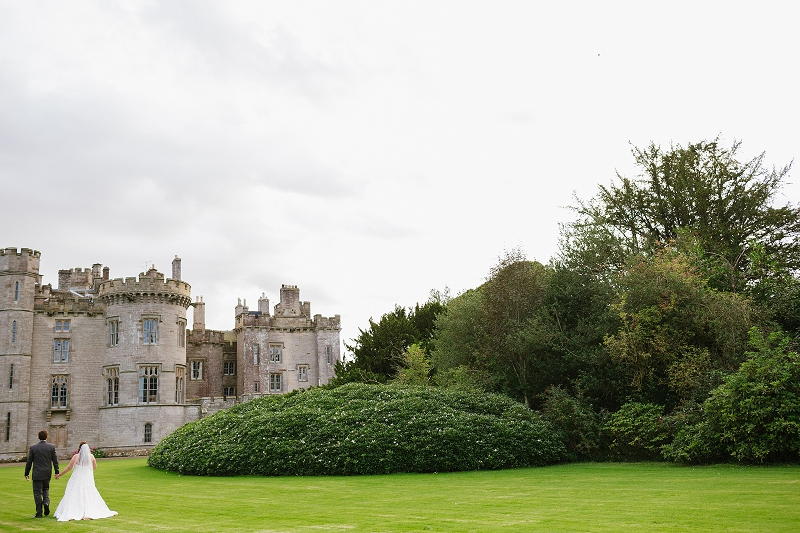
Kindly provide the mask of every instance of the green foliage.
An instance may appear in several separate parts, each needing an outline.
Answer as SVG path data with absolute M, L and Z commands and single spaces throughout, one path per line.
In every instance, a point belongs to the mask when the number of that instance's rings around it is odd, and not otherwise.
M 479 288 L 461 295 L 450 302 L 447 311 L 437 319 L 434 343 L 433 361 L 438 373 L 452 376 L 452 370 L 461 367 L 470 369 L 491 389 L 522 400 L 530 406 L 551 383 L 561 381 L 566 367 L 560 347 L 563 339 L 557 320 L 548 304 L 548 289 L 552 270 L 535 261 L 527 261 L 519 249 L 506 253 L 492 269 L 486 283 Z M 448 382 L 446 378 L 437 382 Z
M 434 348 L 431 354 L 432 362 L 438 375 L 459 367 L 476 368 L 481 356 L 482 345 L 485 334 L 485 325 L 483 321 L 483 287 L 468 290 L 447 302 L 446 311 L 436 317 L 435 327 Z
M 738 295 L 721 293 L 709 288 L 685 255 L 669 249 L 662 249 L 650 256 L 634 258 L 620 278 L 618 299 L 613 308 L 618 312 L 621 325 L 618 331 L 606 337 L 604 344 L 630 381 L 632 391 L 645 400 L 673 406 L 686 399 L 704 400 L 710 390 L 711 374 L 720 369 L 731 371 L 736 368 L 741 360 L 753 314 L 749 304 Z
M 800 355 L 796 352 L 787 350 L 789 338 L 778 331 L 765 338 L 761 331 L 755 328 L 751 332 L 751 343 L 755 350 L 747 354 L 748 358 L 737 371 L 728 377 L 723 385 L 714 390 L 704 406 L 709 424 L 718 431 L 722 442 L 731 456 L 740 461 L 755 462 L 797 460 L 800 453 Z
M 595 460 L 601 458 L 607 445 L 605 441 L 603 429 L 603 416 L 595 411 L 585 398 L 581 395 L 573 396 L 560 387 L 555 386 L 547 389 L 544 394 L 544 400 L 541 412 L 544 418 L 564 434 L 566 446 L 573 460 Z
M 662 446 L 669 441 L 669 430 L 662 417 L 663 407 L 655 404 L 634 402 L 630 402 L 625 404 L 616 412 L 611 415 L 604 429 L 610 433 L 612 440 L 610 450 L 619 458 L 629 460 L 655 460 L 661 457 L 660 451 Z
M 156 468 L 196 475 L 341 475 L 405 472 L 441 472 L 545 465 L 561 461 L 565 453 L 559 434 L 536 413 L 503 396 L 430 387 L 404 387 L 358 384 L 349 384 L 337 388 L 309 390 L 300 394 L 255 399 L 184 426 L 163 439 L 151 452 L 148 464 Z
M 634 160 L 643 173 L 636 178 L 618 177 L 620 182 L 601 187 L 595 200 L 577 203 L 578 220 L 567 227 L 564 250 L 566 256 L 598 266 L 611 265 L 622 266 L 627 257 L 650 252 L 667 242 L 689 238 L 699 252 L 698 263 L 714 288 L 734 292 L 743 291 L 755 278 L 751 277 L 753 253 L 758 246 L 771 261 L 761 261 L 762 265 L 772 264 L 777 271 L 797 269 L 800 265 L 800 208 L 789 205 L 777 207 L 772 205 L 779 194 L 790 166 L 778 170 L 765 168 L 762 154 L 748 161 L 740 162 L 738 154 L 741 144 L 736 142 L 727 150 L 715 139 L 683 146 L 677 145 L 665 150 L 653 144 L 643 149 L 633 148 Z
M 421 306 L 417 304 L 412 310 L 397 306 L 394 311 L 383 315 L 377 323 L 370 319 L 370 327 L 366 330 L 359 330 L 359 334 L 352 344 L 344 344 L 354 354 L 354 360 L 336 365 L 336 377 L 331 383 L 335 385 L 358 381 L 383 383 L 395 377 L 396 371 L 403 366 L 402 354 L 413 344 L 419 344 L 427 353 L 430 349 L 435 325 L 436 316 L 444 310 L 444 305 L 439 301 L 433 299 Z
M 402 354 L 401 358 L 402 366 L 398 370 L 394 382 L 399 385 L 414 386 L 430 385 L 430 375 L 432 368 L 429 357 L 421 347 L 417 344 L 413 344 Z
M 710 423 L 702 406 L 694 402 L 688 402 L 664 418 L 674 437 L 672 441 L 662 446 L 662 455 L 665 459 L 680 463 L 706 463 L 726 461 L 729 457 L 723 446 L 717 429 Z

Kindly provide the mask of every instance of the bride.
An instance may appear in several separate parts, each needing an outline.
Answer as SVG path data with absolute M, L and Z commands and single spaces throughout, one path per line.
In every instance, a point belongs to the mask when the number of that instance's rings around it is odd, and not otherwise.
M 84 440 L 80 445 L 78 453 L 73 456 L 69 464 L 60 474 L 56 475 L 57 480 L 74 467 L 74 471 L 67 484 L 64 495 L 59 504 L 54 514 L 55 518 L 59 521 L 106 518 L 118 513 L 109 509 L 97 490 L 95 485 L 93 472 L 97 465 L 96 461 L 87 444 Z

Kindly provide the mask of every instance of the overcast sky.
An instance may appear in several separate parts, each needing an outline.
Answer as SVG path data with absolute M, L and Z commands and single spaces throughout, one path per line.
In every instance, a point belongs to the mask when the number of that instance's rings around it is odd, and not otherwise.
M 205 301 L 208 328 L 232 329 L 237 298 L 244 298 L 253 310 L 262 291 L 276 304 L 281 284 L 296 284 L 314 314 L 342 316 L 344 342 L 395 306 L 427 301 L 429 290 L 449 287 L 454 294 L 480 284 L 503 251 L 520 246 L 530 258 L 545 262 L 557 253 L 559 222 L 570 221 L 573 194 L 587 199 L 619 173 L 635 176 L 630 146 L 685 144 L 719 136 L 727 143 L 743 140 L 742 154 L 749 157 L 765 151 L 768 164 L 782 167 L 800 155 L 800 2 L 564 2 L 387 2 L 201 2 L 26 2 L 0 0 L 0 246 L 40 249 L 44 282 L 56 285 L 58 269 L 107 264 L 113 277 L 135 276 L 151 263 L 169 275 L 172 257 L 182 257 L 184 278 Z M 800 185 L 786 186 L 782 203 L 800 201 Z

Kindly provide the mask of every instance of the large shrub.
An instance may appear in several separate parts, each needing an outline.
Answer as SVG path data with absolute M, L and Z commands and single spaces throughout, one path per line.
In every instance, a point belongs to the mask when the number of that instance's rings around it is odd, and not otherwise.
M 777 331 L 766 338 L 757 327 L 750 331 L 750 343 L 753 350 L 747 353 L 747 359 L 738 370 L 725 378 L 724 383 L 711 392 L 709 397 L 678 431 L 672 443 L 664 448 L 665 457 L 680 462 L 710 462 L 732 458 L 744 462 L 797 461 L 800 457 L 800 354 L 789 349 L 789 338 Z
M 661 447 L 669 441 L 669 430 L 663 419 L 663 406 L 648 403 L 630 402 L 625 404 L 616 412 L 611 415 L 604 429 L 611 434 L 612 440 L 610 448 L 612 453 L 621 459 L 632 460 L 656 460 L 661 458 Z
M 148 465 L 160 469 L 195 475 L 326 475 L 377 474 L 399 472 L 441 472 L 545 465 L 562 460 L 565 452 L 559 433 L 538 415 L 516 402 L 500 395 L 426 387 L 401 387 L 353 383 L 333 389 L 313 389 L 302 393 L 256 399 L 183 426 L 162 440 L 149 455 Z
M 560 430 L 564 437 L 570 460 L 596 460 L 602 458 L 604 450 L 607 446 L 603 429 L 603 414 L 595 412 L 591 405 L 582 395 L 572 396 L 565 390 L 556 386 L 545 390 L 543 406 L 541 411 L 544 418 Z

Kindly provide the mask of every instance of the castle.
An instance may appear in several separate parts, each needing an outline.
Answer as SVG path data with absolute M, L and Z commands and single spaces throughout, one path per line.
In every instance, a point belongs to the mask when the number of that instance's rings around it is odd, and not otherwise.
M 201 298 L 191 299 L 190 285 L 181 279 L 181 259 L 174 257 L 170 279 L 153 267 L 136 277 L 110 279 L 108 266 L 59 270 L 58 288 L 43 284 L 39 272 L 40 252 L 29 249 L 0 248 L 0 413 L 3 431 L 0 437 L 0 460 L 23 459 L 39 431 L 46 428 L 60 455 L 69 456 L 82 439 L 110 454 L 129 455 L 147 453 L 160 439 L 185 423 L 248 399 L 327 383 L 334 376 L 334 366 L 340 357 L 340 317 L 311 316 L 310 303 L 300 300 L 297 286 L 282 285 L 279 301 L 270 315 L 269 300 L 262 294 L 255 312 L 240 302 L 235 309 L 235 327 L 230 332 L 205 329 L 205 304 Z M 187 329 L 186 310 L 194 307 L 192 330 Z

